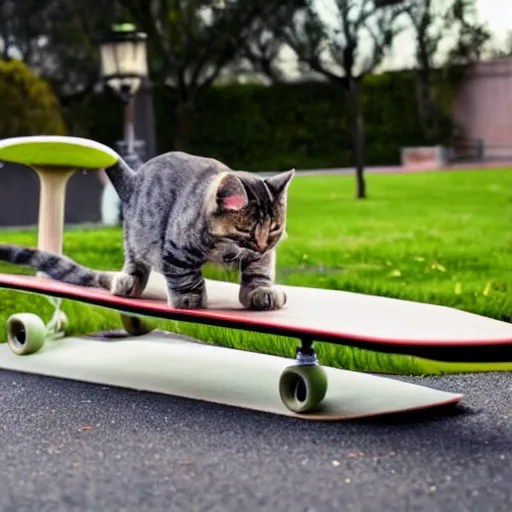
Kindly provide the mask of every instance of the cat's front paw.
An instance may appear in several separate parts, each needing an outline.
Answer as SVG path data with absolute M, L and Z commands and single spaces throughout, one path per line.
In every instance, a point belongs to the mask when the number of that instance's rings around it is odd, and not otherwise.
M 134 296 L 134 292 L 136 291 L 136 279 L 132 276 L 128 274 L 120 272 L 114 276 L 110 290 L 112 295 L 124 297 L 129 297 Z
M 242 303 L 245 308 L 255 310 L 272 310 L 281 309 L 286 303 L 287 298 L 285 293 L 281 289 L 274 287 L 258 287 L 246 294 L 242 294 Z
M 168 304 L 171 308 L 176 309 L 206 309 L 207 302 L 205 293 L 202 294 L 186 293 L 183 294 L 171 293 L 168 299 Z

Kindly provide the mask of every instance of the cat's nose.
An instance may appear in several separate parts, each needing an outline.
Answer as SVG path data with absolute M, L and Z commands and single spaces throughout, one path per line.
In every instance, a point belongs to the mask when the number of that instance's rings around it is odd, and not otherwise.
M 264 252 L 268 247 L 268 229 L 263 226 L 259 226 L 255 229 L 255 233 L 254 240 L 257 247 L 260 252 Z
M 264 240 L 258 240 L 257 242 L 257 246 L 260 251 L 263 252 L 267 249 L 268 245 L 268 242 Z

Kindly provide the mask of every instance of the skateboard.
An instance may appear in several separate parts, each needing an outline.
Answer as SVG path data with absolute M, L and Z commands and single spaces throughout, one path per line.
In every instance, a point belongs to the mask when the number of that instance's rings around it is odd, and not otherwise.
M 65 284 L 41 277 L 0 274 L 0 287 L 25 292 L 74 300 L 119 311 L 134 322 L 127 329 L 133 337 L 100 351 L 117 350 L 115 360 L 122 360 L 129 345 L 141 350 L 132 365 L 115 365 L 111 372 L 125 372 L 145 358 L 143 346 L 153 345 L 147 339 L 152 333 L 144 327 L 145 317 L 175 320 L 286 336 L 298 339 L 295 362 L 281 368 L 278 378 L 267 380 L 264 374 L 272 356 L 256 354 L 245 355 L 244 364 L 235 362 L 239 350 L 201 346 L 194 357 L 185 355 L 178 366 L 189 370 L 177 372 L 187 384 L 181 384 L 183 395 L 240 406 L 265 409 L 304 417 L 345 419 L 353 416 L 354 408 L 343 409 L 340 398 L 346 392 L 366 404 L 357 414 L 372 415 L 426 407 L 460 400 L 461 396 L 432 390 L 427 401 L 415 402 L 415 391 L 404 401 L 398 400 L 406 383 L 394 381 L 392 390 L 385 390 L 383 380 L 373 381 L 363 390 L 353 383 L 356 373 L 322 367 L 316 357 L 314 341 L 364 348 L 381 352 L 419 356 L 442 361 L 475 362 L 507 362 L 512 360 L 512 325 L 492 319 L 446 307 L 339 291 L 283 286 L 288 298 L 285 308 L 275 311 L 250 311 L 243 309 L 238 300 L 238 284 L 207 280 L 208 308 L 203 310 L 179 310 L 170 308 L 165 301 L 165 282 L 160 274 L 152 274 L 142 299 L 123 298 L 110 295 L 108 291 Z M 19 355 L 36 354 L 30 364 L 35 366 L 46 338 L 63 332 L 67 320 L 57 311 L 47 327 L 36 315 L 24 313 L 13 315 L 8 322 L 8 343 L 12 352 Z M 209 384 L 214 388 L 224 381 L 223 396 L 204 398 L 205 390 L 194 392 L 208 364 L 205 350 L 211 348 L 223 351 L 217 358 L 222 364 L 212 362 L 205 375 L 216 374 Z M 81 348 L 78 355 L 72 357 L 73 365 L 82 365 L 71 373 L 75 375 L 94 371 L 86 361 L 85 348 Z M 160 343 L 156 353 L 166 351 L 168 358 L 155 356 L 153 367 L 175 358 L 174 349 Z M 243 398 L 238 395 L 239 383 L 252 373 L 251 383 Z M 270 393 L 274 391 L 272 406 L 268 400 L 266 409 L 259 401 L 260 393 Z M 69 346 L 81 346 L 77 340 L 68 344 L 59 339 L 58 345 L 71 354 Z M 59 364 L 51 364 L 54 374 L 61 375 L 72 370 L 58 370 Z M 195 366 L 198 352 L 203 354 L 204 364 Z M 110 375 L 103 383 L 117 380 Z M 372 380 L 386 378 L 364 375 Z M 174 388 L 169 394 L 179 394 Z M 92 354 L 98 348 L 89 348 Z M 375 409 L 375 400 L 381 404 Z M 281 410 L 276 405 L 280 400 Z
M 0 287 L 45 296 L 56 309 L 47 325 L 38 316 L 30 313 L 15 314 L 8 319 L 8 343 L 0 347 L 0 367 L 104 384 L 138 388 L 308 419 L 335 420 L 407 411 L 458 402 L 463 395 L 440 391 L 387 378 L 322 367 L 317 360 L 313 342 L 320 341 L 450 361 L 510 361 L 512 327 L 507 324 L 446 308 L 335 291 L 283 286 L 288 296 L 287 308 L 279 311 L 264 312 L 244 311 L 238 301 L 238 285 L 208 280 L 209 309 L 197 311 L 172 310 L 167 306 L 165 286 L 162 276 L 153 273 L 141 300 L 114 297 L 105 291 L 68 285 L 38 277 L 0 274 Z M 0 160 L 29 165 L 41 178 L 38 248 L 61 254 L 66 182 L 77 168 L 99 169 L 113 165 L 120 158 L 113 150 L 94 141 L 73 137 L 42 136 L 13 138 L 0 141 Z M 293 337 L 300 341 L 294 365 L 288 359 L 175 340 L 170 334 L 158 335 L 147 321 L 150 317 L 184 321 Z M 59 307 L 64 298 L 120 311 L 124 327 L 131 337 L 119 343 L 90 339 L 64 337 L 68 320 Z

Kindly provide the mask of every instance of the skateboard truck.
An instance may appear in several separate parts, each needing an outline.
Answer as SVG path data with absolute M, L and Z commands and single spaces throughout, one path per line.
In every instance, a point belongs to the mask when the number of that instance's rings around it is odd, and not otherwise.
M 300 338 L 301 346 L 296 348 L 296 361 L 297 365 L 305 365 L 303 366 L 312 365 L 318 365 L 318 359 L 315 350 L 313 346 L 313 339 L 308 337 Z

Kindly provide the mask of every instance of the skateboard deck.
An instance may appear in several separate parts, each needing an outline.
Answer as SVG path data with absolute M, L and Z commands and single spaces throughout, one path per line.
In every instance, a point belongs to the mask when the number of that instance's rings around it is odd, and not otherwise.
M 75 300 L 116 310 L 126 313 L 287 336 L 304 340 L 329 342 L 382 352 L 410 355 L 446 362 L 512 362 L 512 325 L 501 321 L 442 306 L 340 291 L 288 286 L 282 287 L 288 295 L 285 308 L 275 311 L 245 311 L 238 300 L 239 286 L 235 283 L 207 280 L 208 310 L 172 310 L 165 301 L 165 286 L 162 276 L 153 273 L 142 300 L 112 296 L 108 291 L 71 285 L 33 276 L 0 274 L 0 287 Z
M 16 356 L 5 343 L 0 346 L 0 368 L 98 384 L 171 395 L 307 420 L 338 421 L 420 410 L 459 402 L 463 395 L 441 391 L 385 377 L 325 367 L 329 383 L 326 396 L 316 410 L 299 414 L 291 411 L 282 403 L 278 391 L 279 378 L 282 372 L 290 363 L 289 359 L 185 341 L 174 335 L 155 331 L 143 336 L 115 341 L 103 341 L 81 337 L 66 338 L 47 342 L 38 353 L 28 356 Z

